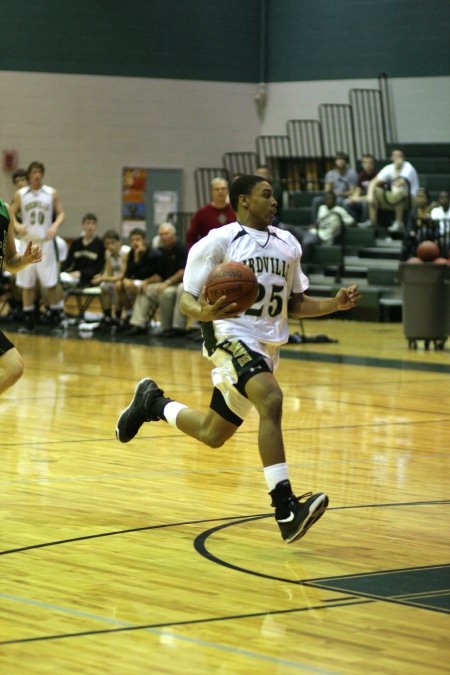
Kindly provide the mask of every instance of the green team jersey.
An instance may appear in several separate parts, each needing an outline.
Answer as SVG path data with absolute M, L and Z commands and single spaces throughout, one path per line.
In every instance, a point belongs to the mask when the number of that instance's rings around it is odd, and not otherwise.
M 6 248 L 8 235 L 8 231 L 10 222 L 10 216 L 8 210 L 4 201 L 0 198 L 0 274 L 3 267 L 3 262 L 6 255 Z

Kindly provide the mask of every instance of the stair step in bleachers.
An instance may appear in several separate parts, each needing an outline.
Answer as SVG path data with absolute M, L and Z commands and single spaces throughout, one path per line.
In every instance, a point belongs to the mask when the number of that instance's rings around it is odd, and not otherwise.
M 342 261 L 342 250 L 340 246 L 334 245 L 327 245 L 323 244 L 314 248 L 313 257 L 313 263 L 319 265 L 340 264 Z
M 407 159 L 414 167 L 419 174 L 445 174 L 450 175 L 450 158 L 442 157 L 409 157 L 408 155 Z
M 315 197 L 323 195 L 323 192 L 317 191 L 289 191 L 287 195 L 288 200 L 287 207 L 292 208 L 307 207 L 312 205 L 312 202 Z
M 396 250 L 389 247 L 374 246 L 376 247 L 367 247 L 359 249 L 359 256 L 366 258 L 373 258 L 393 260 L 399 260 L 399 252 Z
M 370 269 L 377 269 L 392 270 L 396 271 L 398 269 L 399 261 L 398 259 L 374 258 L 366 258 L 358 256 L 349 256 L 345 255 L 345 263 L 346 269 L 364 269 L 367 271 Z
M 311 207 L 307 207 L 285 208 L 283 207 L 279 213 L 279 217 L 281 222 L 290 225 L 300 225 L 307 226 L 312 224 L 313 218 Z
M 450 178 L 448 174 L 433 173 L 419 174 L 419 182 L 421 187 L 425 187 L 428 191 L 437 192 L 446 190 L 449 190 Z
M 362 295 L 360 303 L 353 309 L 351 313 L 345 313 L 339 314 L 339 318 L 347 318 L 352 320 L 375 321 L 380 321 L 380 300 L 383 296 L 385 289 L 378 287 L 372 287 L 366 286 L 362 289 Z M 310 296 L 321 297 L 333 297 L 342 286 L 350 285 L 349 280 L 346 278 L 339 283 L 325 284 L 311 284 L 309 291 Z M 354 281 L 361 286 L 359 280 Z
M 362 278 L 366 281 L 368 273 L 367 269 L 360 267 L 361 268 L 353 267 L 348 268 L 344 266 L 338 269 L 336 265 L 332 266 L 325 266 L 323 270 L 324 276 L 328 277 L 332 276 L 336 278 L 338 274 L 341 276 L 345 273 L 346 284 L 347 282 L 347 277 L 350 276 L 355 279 L 355 283 L 360 284 Z
M 374 285 L 397 286 L 399 285 L 398 272 L 398 266 L 397 264 L 392 268 L 386 267 L 386 265 L 378 267 L 372 267 L 368 268 L 367 273 L 367 280 L 369 284 Z
M 368 100 L 366 90 L 350 90 L 350 104 L 322 104 L 319 108 L 319 120 L 289 120 L 286 127 L 287 135 L 260 136 L 256 139 L 257 153 L 226 153 L 223 159 L 224 169 L 243 171 L 248 169 L 247 165 L 230 163 L 238 155 L 239 163 L 249 156 L 252 167 L 257 162 L 269 165 L 275 183 L 281 187 L 278 202 L 278 218 L 292 231 L 297 233 L 313 223 L 312 201 L 316 197 L 324 194 L 317 191 L 323 187 L 326 170 L 333 166 L 335 150 L 347 150 L 354 166 L 360 172 L 360 160 L 355 162 L 362 149 L 371 151 L 376 157 L 377 170 L 389 164 L 392 149 L 401 148 L 418 173 L 420 186 L 427 189 L 432 200 L 437 199 L 439 192 L 450 189 L 450 143 L 384 143 L 384 134 L 374 140 L 371 136 L 369 146 L 361 143 L 366 131 L 367 111 L 377 119 L 383 117 L 383 111 L 380 91 L 372 89 Z M 362 300 L 352 313 L 343 313 L 344 318 L 373 321 L 400 320 L 402 305 L 401 290 L 398 278 L 399 263 L 402 245 L 402 233 L 392 235 L 393 239 L 377 239 L 377 232 L 381 234 L 392 221 L 392 212 L 379 211 L 379 227 L 347 227 L 340 243 L 331 246 L 323 245 L 315 246 L 312 261 L 303 263 L 303 268 L 310 278 L 310 294 L 321 296 L 334 296 L 340 287 L 357 283 L 362 291 Z M 210 186 L 203 180 L 203 193 Z M 396 135 L 390 132 L 390 139 Z
M 383 283 L 371 284 L 368 279 L 360 278 L 350 269 L 346 267 L 343 278 L 339 281 L 331 279 L 324 274 L 313 273 L 309 275 L 310 283 L 309 294 L 316 297 L 333 297 L 341 287 L 357 284 L 361 290 L 362 296 L 360 304 L 351 314 L 343 318 L 351 318 L 355 320 L 376 321 L 388 322 L 389 321 L 401 321 L 402 298 L 400 286 L 390 286 L 386 284 L 387 278 L 383 277 Z
M 374 246 L 376 242 L 375 228 L 362 228 L 357 226 L 355 227 L 348 227 L 345 231 L 345 248 L 346 252 L 355 252 L 360 248 Z
M 450 143 L 388 143 L 386 146 L 386 153 L 389 157 L 392 151 L 392 150 L 398 148 L 402 149 L 408 161 L 410 157 L 443 157 L 450 158 Z
M 402 321 L 402 311 L 403 303 L 401 298 L 396 299 L 392 298 L 385 298 L 381 297 L 380 300 L 380 321 L 385 322 Z

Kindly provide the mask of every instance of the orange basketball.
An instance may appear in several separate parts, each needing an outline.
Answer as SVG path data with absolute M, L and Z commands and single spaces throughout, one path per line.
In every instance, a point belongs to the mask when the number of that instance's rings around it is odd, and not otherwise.
M 420 258 L 416 257 L 410 257 L 406 262 L 409 264 L 422 264 L 423 262 Z
M 420 243 L 417 248 L 416 254 L 422 261 L 427 262 L 431 262 L 437 258 L 440 254 L 439 248 L 436 243 L 430 240 L 425 240 Z
M 212 270 L 205 283 L 206 297 L 209 303 L 214 304 L 221 296 L 225 296 L 230 303 L 237 303 L 237 312 L 243 312 L 249 308 L 255 302 L 258 292 L 258 284 L 256 276 L 252 270 L 245 263 L 235 262 L 225 262 L 220 264 Z

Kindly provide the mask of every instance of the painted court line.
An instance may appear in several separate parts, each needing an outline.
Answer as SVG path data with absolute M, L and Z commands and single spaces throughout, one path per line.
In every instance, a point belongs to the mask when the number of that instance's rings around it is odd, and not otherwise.
M 137 626 L 129 622 L 102 616 L 78 610 L 5 593 L 0 593 L 0 599 L 26 604 L 40 608 L 62 613 L 68 615 L 100 622 L 123 629 L 141 630 L 158 636 L 182 641 L 199 646 L 243 656 L 265 662 L 272 663 L 299 670 L 326 675 L 344 675 L 336 671 L 331 671 L 286 659 L 263 654 L 249 650 L 179 634 L 171 630 Z M 77 637 L 77 634 L 43 636 L 34 638 L 11 640 L 0 642 L 0 644 L 4 645 L 69 637 Z M 110 631 L 94 631 L 85 634 L 106 634 Z M 270 612 L 260 613 L 254 616 L 262 616 L 266 614 L 281 613 L 282 612 Z M 297 610 L 289 610 L 290 614 Z M 362 604 L 353 602 L 350 604 Z M 241 618 L 247 618 L 244 614 Z M 226 620 L 227 616 L 222 618 Z M 182 622 L 188 624 L 190 622 Z

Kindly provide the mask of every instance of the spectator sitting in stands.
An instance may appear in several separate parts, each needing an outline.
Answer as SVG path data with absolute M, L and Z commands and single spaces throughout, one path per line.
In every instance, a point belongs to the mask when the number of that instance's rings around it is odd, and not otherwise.
M 130 233 L 130 251 L 128 256 L 124 278 L 113 283 L 115 295 L 120 306 L 126 308 L 126 316 L 125 321 L 121 328 L 124 329 L 128 328 L 129 320 L 131 313 L 131 308 L 137 296 L 144 292 L 147 285 L 163 280 L 159 273 L 160 265 L 159 261 L 160 257 L 160 253 L 148 246 L 145 231 L 140 228 L 134 228 Z
M 398 149 L 394 149 L 391 154 L 392 163 L 383 167 L 369 185 L 367 198 L 370 207 L 376 209 L 393 210 L 395 214 L 395 220 L 388 229 L 389 232 L 400 232 L 404 230 L 404 217 L 410 206 L 415 204 L 415 199 L 419 184 L 417 172 L 409 162 L 405 161 L 403 152 Z
M 353 217 L 341 206 L 336 204 L 336 195 L 332 192 L 327 192 L 324 196 L 324 203 L 319 208 L 316 224 L 312 226 L 301 235 L 302 255 L 302 261 L 307 262 L 311 261 L 314 249 L 316 245 L 325 244 L 333 244 L 337 242 L 342 231 L 343 226 L 350 226 L 355 224 Z
M 186 334 L 187 317 L 179 310 L 179 300 L 184 290 L 182 282 L 184 270 L 187 258 L 186 246 L 177 240 L 175 227 L 170 223 L 162 223 L 158 229 L 160 257 L 159 262 L 159 272 L 161 280 L 147 285 L 137 297 L 135 301 L 130 322 L 131 328 L 127 331 L 127 335 L 134 335 L 145 334 L 147 324 L 159 306 L 162 332 L 161 337 L 174 337 Z
M 432 222 L 430 218 L 430 212 L 429 195 L 425 189 L 419 188 L 416 194 L 416 205 L 409 211 L 407 224 L 405 229 L 400 260 L 406 260 L 410 257 L 416 255 L 417 244 L 426 239 L 433 239 L 435 233 L 431 231 L 432 226 Z
M 61 278 L 62 282 L 71 280 L 76 282 L 78 286 L 83 287 L 91 285 L 92 279 L 103 270 L 104 264 L 104 245 L 102 240 L 96 235 L 97 223 L 97 218 L 95 214 L 91 213 L 86 213 L 82 220 L 82 227 L 83 235 L 73 241 L 69 248 L 69 251 L 66 259 L 61 266 L 62 273 Z
M 442 235 L 446 234 L 449 235 L 450 233 L 450 210 L 449 191 L 442 191 L 439 195 L 438 201 L 439 205 L 431 209 L 430 217 L 434 221 L 439 222 L 439 233 Z
M 358 175 L 357 184 L 344 203 L 346 209 L 361 226 L 376 226 L 376 210 L 373 206 L 369 206 L 367 198 L 367 194 L 369 183 L 374 179 L 377 174 L 377 170 L 375 167 L 375 159 L 373 155 L 366 153 L 361 157 L 362 170 Z
M 112 317 L 112 307 L 114 307 L 114 312 L 116 324 L 120 323 L 121 316 L 123 308 L 121 304 L 122 299 L 115 289 L 115 282 L 121 281 L 125 275 L 128 256 L 130 247 L 122 244 L 118 233 L 114 230 L 108 230 L 103 237 L 103 241 L 105 249 L 105 267 L 103 271 L 95 276 L 92 280 L 92 285 L 100 285 L 101 291 L 101 303 L 105 319 L 103 323 L 105 327 L 114 325 Z
M 336 198 L 336 204 L 343 206 L 346 199 L 357 185 L 357 175 L 355 171 L 348 166 L 349 158 L 346 152 L 338 151 L 335 156 L 335 168 L 327 172 L 325 176 L 325 180 L 324 193 L 333 192 Z M 315 223 L 317 220 L 319 206 L 324 203 L 324 196 L 317 196 L 312 199 L 313 219 Z
M 200 208 L 194 215 L 192 219 L 191 224 L 186 234 L 186 240 L 188 248 L 208 234 L 209 231 L 235 221 L 236 216 L 228 201 L 228 184 L 226 180 L 217 176 L 211 182 L 211 202 Z

